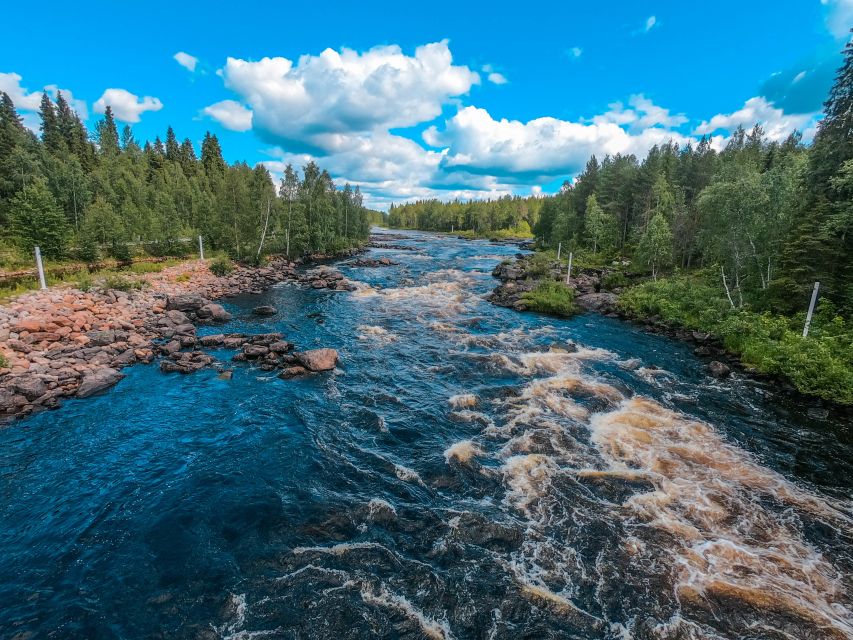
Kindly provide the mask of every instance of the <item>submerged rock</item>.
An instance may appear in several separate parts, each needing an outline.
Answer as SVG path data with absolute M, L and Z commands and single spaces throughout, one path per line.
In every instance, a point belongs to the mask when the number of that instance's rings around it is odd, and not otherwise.
M 274 306 L 270 305 L 261 305 L 256 307 L 252 311 L 253 315 L 260 316 L 271 316 L 277 314 L 278 310 Z
M 718 361 L 711 361 L 707 366 L 708 371 L 710 375 L 716 378 L 720 379 L 725 378 L 729 376 L 731 372 L 730 366 Z
M 338 354 L 335 349 L 327 348 L 322 348 L 296 353 L 295 355 L 299 362 L 307 369 L 311 371 L 325 371 L 334 369 L 338 359 Z

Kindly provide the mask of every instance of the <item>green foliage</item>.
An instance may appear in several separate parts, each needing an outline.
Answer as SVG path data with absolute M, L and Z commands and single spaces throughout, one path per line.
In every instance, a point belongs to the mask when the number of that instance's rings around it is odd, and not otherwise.
M 593 253 L 597 253 L 599 249 L 607 251 L 615 248 L 618 235 L 617 221 L 614 215 L 605 211 L 599 206 L 595 195 L 593 194 L 587 199 L 586 208 L 586 231 L 593 243 Z
M 637 249 L 638 258 L 651 269 L 652 276 L 656 279 L 659 268 L 671 265 L 672 253 L 672 235 L 669 225 L 662 213 L 658 212 L 654 215 L 644 231 Z
M 574 290 L 558 282 L 548 280 L 538 283 L 532 291 L 524 293 L 520 298 L 529 310 L 562 316 L 570 316 L 576 314 L 578 309 L 574 302 Z
M 22 189 L 10 202 L 10 226 L 11 234 L 18 246 L 25 250 L 33 250 L 34 246 L 39 246 L 44 257 L 49 258 L 60 258 L 64 256 L 69 233 L 69 229 L 65 218 L 43 179 L 37 179 Z
M 280 251 L 294 257 L 308 253 L 326 253 L 366 242 L 371 221 L 381 220 L 381 214 L 367 212 L 359 188 L 337 187 L 329 174 L 312 162 L 303 168 L 301 180 L 292 166 L 286 169 L 289 192 L 277 193 L 271 175 L 262 164 L 253 168 L 245 163 L 226 164 L 217 136 L 206 133 L 199 160 L 189 139 L 180 144 L 172 127 L 167 128 L 164 144 L 158 139 L 141 147 L 128 126 L 119 134 L 110 108 L 95 128 L 96 145 L 89 140 L 85 127 L 60 93 L 54 104 L 46 94 L 41 100 L 42 132 L 41 140 L 25 129 L 10 97 L 0 91 L 0 235 L 28 255 L 37 243 L 47 258 L 63 258 L 69 238 L 74 236 L 75 257 L 93 263 L 108 256 L 125 263 L 141 251 L 153 256 L 187 256 L 197 252 L 196 237 L 203 235 L 208 252 L 223 251 L 243 261 L 260 262 L 265 254 Z
M 853 323 L 839 315 L 829 301 L 823 301 L 814 317 L 809 337 L 802 338 L 803 313 L 793 318 L 744 310 L 732 310 L 720 287 L 710 283 L 709 278 L 679 276 L 646 283 L 630 289 L 620 296 L 619 306 L 629 314 L 642 317 L 656 317 L 670 324 L 708 332 L 720 338 L 728 350 L 740 355 L 743 362 L 764 373 L 782 376 L 790 380 L 799 391 L 844 404 L 853 404 Z
M 0 353 L 0 369 L 4 369 L 9 368 L 9 363 L 6 357 L 3 353 Z
M 222 277 L 227 275 L 233 271 L 234 266 L 231 260 L 225 257 L 219 257 L 212 261 L 209 266 L 209 270 L 217 277 Z
M 83 292 L 87 292 L 93 287 L 92 279 L 89 275 L 84 275 L 79 278 L 75 284 L 76 288 Z
M 118 274 L 108 274 L 104 280 L 104 287 L 107 289 L 112 289 L 127 292 L 138 289 L 140 289 L 144 286 L 142 282 L 134 280 L 132 280 Z
M 610 271 L 602 279 L 601 284 L 603 289 L 607 290 L 611 290 L 624 287 L 628 285 L 628 281 L 625 275 L 622 271 Z
M 474 237 L 530 237 L 531 230 L 537 223 L 542 200 L 532 197 L 507 196 L 494 200 L 463 202 L 459 200 L 444 203 L 438 200 L 425 200 L 399 205 L 392 205 L 389 211 L 387 222 L 389 227 L 463 233 L 468 232 Z

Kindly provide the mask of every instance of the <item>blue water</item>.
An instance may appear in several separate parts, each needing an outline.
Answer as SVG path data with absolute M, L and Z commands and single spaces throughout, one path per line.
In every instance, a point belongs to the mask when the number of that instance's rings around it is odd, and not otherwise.
M 306 290 L 284 285 L 225 303 L 236 318 L 224 331 L 280 331 L 300 348 L 333 347 L 340 351 L 340 367 L 333 373 L 289 380 L 234 362 L 233 380 L 221 380 L 213 369 L 186 376 L 161 374 L 156 365 L 132 367 L 119 385 L 101 396 L 74 402 L 0 429 L 0 637 L 103 638 L 577 637 L 581 638 L 844 637 L 851 628 L 850 523 L 853 447 L 849 423 L 809 411 L 749 380 L 712 381 L 688 346 L 591 313 L 566 320 L 494 307 L 481 298 L 495 286 L 490 270 L 515 247 L 412 233 L 388 240 L 417 250 L 371 249 L 370 257 L 391 256 L 397 267 L 339 268 L 360 287 L 355 293 Z M 594 416 L 618 411 L 623 401 L 641 396 L 682 417 L 707 424 L 720 447 L 786 487 L 761 490 L 724 472 L 707 477 L 691 466 L 684 468 L 718 495 L 731 516 L 702 534 L 752 545 L 761 536 L 734 521 L 760 511 L 777 538 L 795 542 L 797 553 L 821 556 L 833 587 L 795 587 L 796 601 L 826 614 L 807 620 L 789 602 L 771 611 L 710 594 L 707 608 L 679 598 L 678 562 L 671 549 L 693 545 L 628 507 L 631 497 L 659 488 L 659 480 L 586 482 L 577 469 L 610 469 L 614 454 L 592 436 Z M 524 389 L 556 372 L 519 366 L 525 355 L 552 352 L 570 343 L 607 354 L 566 362 L 583 382 L 603 382 L 625 400 L 584 390 L 527 398 Z M 524 454 L 548 472 L 528 486 L 515 486 L 510 466 L 526 432 Z M 480 451 L 469 462 L 446 460 L 446 449 L 469 439 Z M 261 303 L 279 308 L 277 316 L 256 320 L 249 311 Z M 755 583 L 769 591 L 779 588 L 778 577 L 757 572 Z M 462 393 L 478 397 L 472 407 L 455 406 L 448 400 Z M 785 496 L 799 491 L 821 506 L 812 508 Z M 561 410 L 558 399 L 567 397 L 584 415 Z M 624 549 L 638 539 L 644 551 L 632 559 Z M 689 520 L 691 511 L 681 505 L 669 512 Z M 639 371 L 624 364 L 634 357 L 643 363 Z M 526 408 L 534 412 L 509 425 Z M 215 351 L 225 364 L 232 353 Z

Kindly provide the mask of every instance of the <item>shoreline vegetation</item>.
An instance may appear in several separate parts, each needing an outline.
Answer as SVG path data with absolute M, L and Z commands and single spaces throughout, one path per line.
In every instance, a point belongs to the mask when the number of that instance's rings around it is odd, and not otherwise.
M 447 203 L 424 201 L 394 207 L 388 217 L 389 227 L 491 234 L 526 224 L 535 236 L 536 258 L 520 257 L 516 263 L 500 265 L 494 272 L 503 282 L 490 297 L 497 305 L 568 315 L 580 308 L 628 318 L 651 329 L 695 341 L 699 356 L 713 351 L 735 355 L 749 372 L 774 377 L 804 394 L 849 407 L 853 404 L 853 138 L 853 40 L 845 45 L 844 62 L 824 106 L 824 116 L 810 145 L 796 132 L 781 140 L 768 135 L 758 124 L 749 131 L 739 127 L 720 149 L 709 137 L 683 147 L 673 142 L 654 146 L 642 161 L 633 155 L 592 156 L 581 173 L 553 196 Z M 802 333 L 814 283 L 819 283 L 820 297 L 807 336 Z M 563 285 L 569 252 L 575 260 L 571 287 Z M 726 375 L 728 366 L 715 368 L 718 375 Z M 554 264 L 559 250 L 563 263 Z

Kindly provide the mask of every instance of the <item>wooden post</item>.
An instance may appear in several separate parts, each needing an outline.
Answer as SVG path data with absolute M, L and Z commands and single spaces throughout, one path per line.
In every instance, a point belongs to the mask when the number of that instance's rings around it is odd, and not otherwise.
M 817 299 L 820 282 L 815 282 L 813 290 L 805 324 L 802 336 L 807 337 L 811 322 L 815 305 Z
M 571 273 L 572 267 L 573 252 L 570 252 L 568 263 L 568 267 L 566 281 L 566 285 L 570 284 Z
M 204 260 L 203 240 L 201 235 L 199 235 L 198 238 L 199 245 L 200 259 Z
M 558 243 L 557 260 L 559 263 L 561 252 L 561 243 Z
M 40 287 L 42 290 L 47 289 L 46 281 L 44 271 L 42 259 L 40 249 L 41 248 L 35 245 L 35 256 L 36 262 L 39 278 L 40 283 Z

